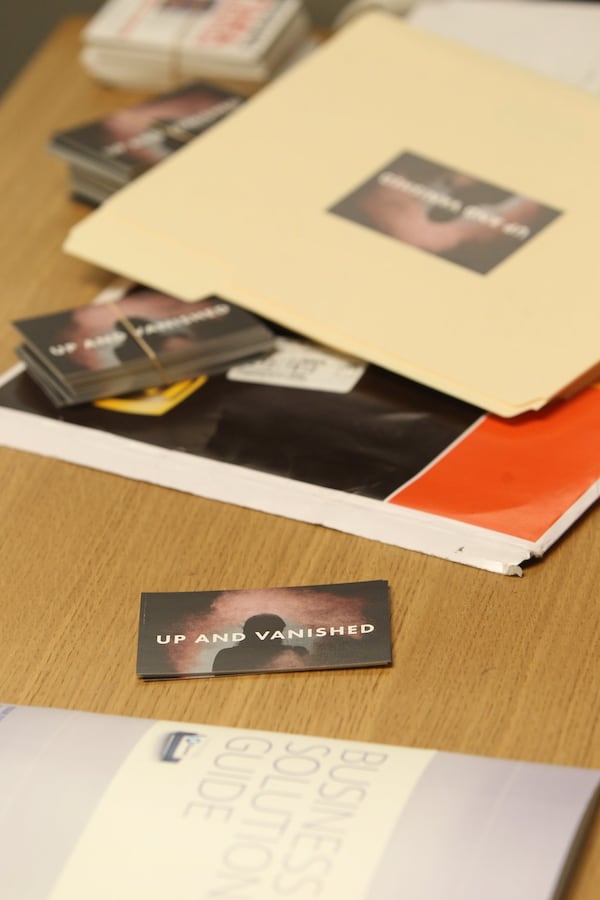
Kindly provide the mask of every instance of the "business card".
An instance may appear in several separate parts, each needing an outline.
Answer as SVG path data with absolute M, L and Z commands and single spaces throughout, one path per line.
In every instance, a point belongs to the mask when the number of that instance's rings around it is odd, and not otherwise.
M 143 593 L 141 597 L 137 665 L 137 676 L 145 680 L 152 680 L 249 673 L 294 671 L 391 665 L 389 592 L 387 580 L 354 583 L 239 590 L 161 593 Z

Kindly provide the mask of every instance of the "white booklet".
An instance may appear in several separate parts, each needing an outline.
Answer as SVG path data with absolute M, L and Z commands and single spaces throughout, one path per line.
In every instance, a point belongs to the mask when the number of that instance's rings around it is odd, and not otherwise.
M 99 900 L 129 898 L 195 897 L 199 900 L 276 900 L 288 896 L 303 900 L 398 900 L 553 900 L 563 888 L 600 785 L 599 771 L 316 737 L 0 704 L 0 832 L 3 900 Z

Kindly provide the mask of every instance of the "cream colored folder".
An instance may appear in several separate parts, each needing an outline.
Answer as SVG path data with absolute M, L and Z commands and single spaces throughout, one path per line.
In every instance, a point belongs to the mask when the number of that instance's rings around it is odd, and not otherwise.
M 600 361 L 600 99 L 420 31 L 385 13 L 373 12 L 360 17 L 208 133 L 114 196 L 70 233 L 67 250 L 94 263 L 188 300 L 215 292 L 313 338 L 507 417 L 539 407 L 590 374 Z

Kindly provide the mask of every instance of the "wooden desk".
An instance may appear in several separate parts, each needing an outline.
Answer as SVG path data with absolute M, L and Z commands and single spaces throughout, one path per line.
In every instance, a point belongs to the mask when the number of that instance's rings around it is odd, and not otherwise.
M 318 734 L 600 768 L 600 627 L 598 586 L 600 581 L 600 507 L 592 510 L 542 563 L 530 567 L 522 579 L 506 578 L 319 528 L 201 499 L 3 448 L 0 452 L 2 513 L 0 535 L 3 593 L 0 611 L 0 680 L 2 701 Z M 318 583 L 385 578 L 392 584 L 394 659 L 393 668 L 143 684 L 134 675 L 139 592 Z M 60 247 L 67 230 L 88 210 L 68 199 L 66 167 L 44 149 L 50 133 L 141 99 L 140 94 L 113 91 L 94 84 L 75 62 L 80 19 L 60 27 L 0 105 L 0 215 L 2 219 L 0 363 L 4 369 L 14 361 L 11 319 L 87 302 L 111 277 L 63 254 Z M 597 899 L 600 880 L 600 822 L 597 818 L 568 893 L 569 900 Z

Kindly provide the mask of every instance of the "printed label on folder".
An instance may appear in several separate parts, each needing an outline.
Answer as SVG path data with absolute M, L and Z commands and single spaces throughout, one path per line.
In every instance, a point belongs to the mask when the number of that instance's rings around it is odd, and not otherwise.
M 537 201 L 409 152 L 405 152 L 331 208 L 331 212 L 484 275 L 521 247 L 543 228 L 562 213 Z

